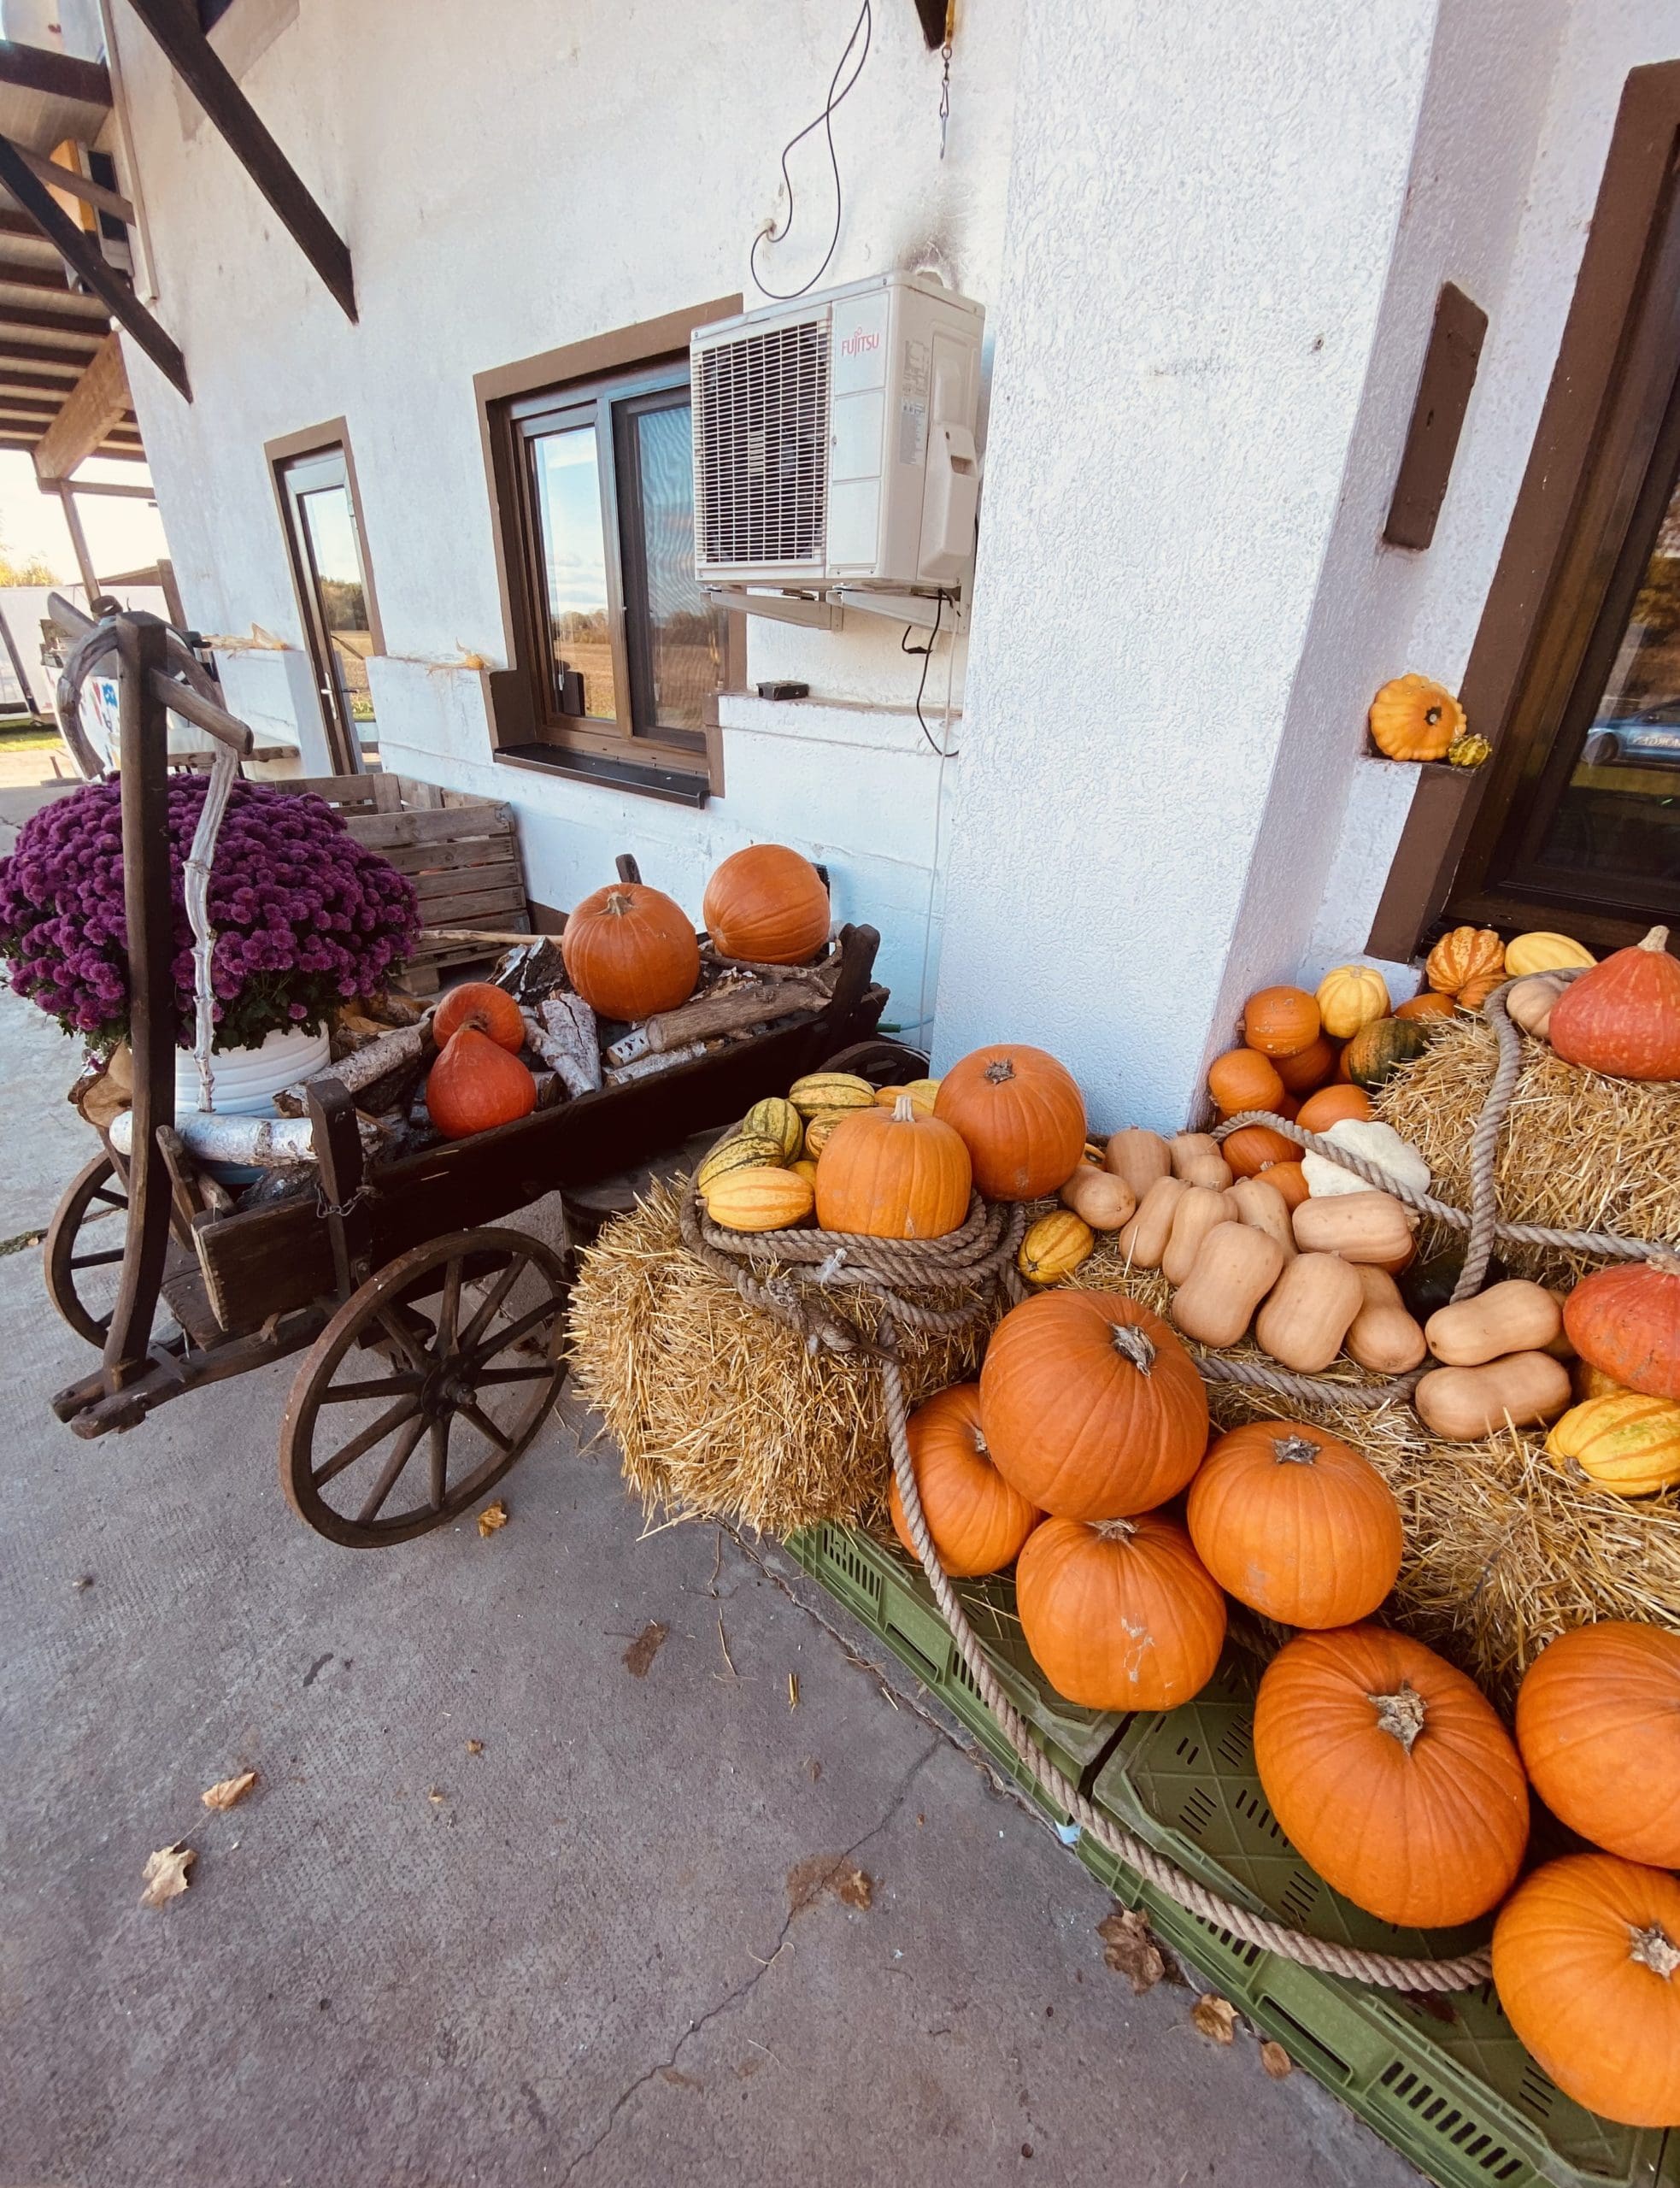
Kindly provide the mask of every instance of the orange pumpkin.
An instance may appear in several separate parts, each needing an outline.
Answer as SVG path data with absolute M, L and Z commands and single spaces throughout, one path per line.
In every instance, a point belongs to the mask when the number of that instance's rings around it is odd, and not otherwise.
M 1243 1040 L 1248 1046 L 1272 1057 L 1289 1057 L 1304 1053 L 1321 1037 L 1320 1010 L 1315 997 L 1297 987 L 1279 985 L 1257 991 L 1245 1003 L 1242 1024 Z
M 1680 1399 L 1680 1259 L 1660 1254 L 1645 1263 L 1624 1263 L 1592 1272 L 1577 1285 L 1564 1306 L 1564 1331 L 1578 1356 L 1624 1388 L 1660 1398 Z
M 1271 1058 L 1288 1093 L 1306 1094 L 1325 1084 L 1334 1073 L 1339 1053 L 1338 1044 L 1322 1033 L 1296 1055 Z
M 1273 1659 L 1260 1683 L 1253 1737 L 1258 1774 L 1278 1821 L 1305 1860 L 1341 1894 L 1381 1920 L 1403 1927 L 1445 1927 L 1471 1920 L 1500 1902 L 1516 1879 L 1526 1845 L 1529 1825 L 1528 1789 L 1518 1752 L 1494 1710 L 1471 1680 L 1419 1642 L 1401 1633 L 1364 1625 L 1297 1635 Z
M 435 1127 L 448 1139 L 460 1139 L 514 1120 L 530 1113 L 536 1105 L 536 1085 L 531 1073 L 517 1057 L 473 1026 L 464 1026 L 452 1035 L 432 1066 L 426 1086 L 426 1109 Z
M 525 1045 L 526 1029 L 519 1005 L 507 991 L 490 982 L 467 982 L 449 991 L 438 1003 L 432 1017 L 432 1030 L 434 1041 L 440 1050 L 460 1027 L 469 1025 L 516 1056 Z
M 1350 1084 L 1321 1089 L 1304 1101 L 1296 1120 L 1302 1128 L 1322 1135 L 1328 1132 L 1332 1124 L 1344 1120 L 1366 1120 L 1373 1116 L 1373 1104 L 1364 1090 Z M 1295 1150 L 1296 1159 L 1300 1159 L 1301 1150 Z
M 1227 1616 L 1220 1590 L 1199 1562 L 1184 1529 L 1156 1513 L 1090 1525 L 1049 1517 L 1028 1537 L 1016 1568 L 1016 1603 L 1025 1638 L 1035 1661 L 1060 1696 L 1082 1706 L 1101 1710 L 1166 1710 L 1191 1699 L 1212 1675 L 1223 1647 Z
M 1291 1212 L 1309 1197 L 1309 1190 L 1301 1157 L 1302 1150 L 1297 1149 L 1292 1160 L 1274 1164 L 1263 1173 L 1265 1181 L 1282 1195 L 1286 1206 Z
M 1680 962 L 1667 951 L 1668 930 L 1656 926 L 1637 944 L 1617 951 L 1565 987 L 1551 1010 L 1548 1035 L 1555 1053 L 1570 1063 L 1610 1075 L 1637 1080 L 1680 1079 Z
M 1147 1307 L 1119 1293 L 1055 1290 L 1013 1308 L 993 1332 L 980 1378 L 983 1424 L 995 1465 L 1036 1508 L 1063 1518 L 1086 1520 L 1124 1517 L 1152 1509 L 1187 1485 L 1206 1449 L 1208 1418 L 1206 1388 L 1178 1336 Z
M 1583 1852 L 1547 1863 L 1524 1879 L 1498 1916 L 1492 1939 L 1493 1974 L 1501 2004 L 1523 2045 L 1563 2091 L 1590 2111 L 1628 2126 L 1680 2126 L 1680 1883 L 1666 1873 L 1601 1854 Z
M 999 1571 L 1013 1562 L 1042 1515 L 1000 1476 L 990 1460 L 981 1426 L 978 1385 L 963 1382 L 937 1393 L 911 1414 L 907 1425 L 908 1446 L 918 1492 L 930 1534 L 944 1571 L 954 1578 L 976 1577 Z M 896 1533 L 907 1550 L 917 1556 L 896 1479 L 890 1490 L 890 1514 Z
M 1387 1485 L 1363 1456 L 1319 1428 L 1291 1421 L 1264 1420 L 1237 1427 L 1215 1440 L 1190 1486 L 1185 1511 L 1190 1531 L 1202 1562 L 1227 1591 L 1262 1615 L 1294 1626 L 1318 1629 L 1348 1625 L 1372 1615 L 1393 1587 L 1402 1556 L 1402 1529 L 1398 1504 Z
M 842 1113 L 821 1147 L 817 1164 L 816 1204 L 819 1226 L 825 1229 L 888 1238 L 931 1238 L 959 1229 L 968 1212 L 972 1191 L 971 1161 L 962 1138 L 950 1126 L 917 1110 L 912 1095 L 902 1091 L 892 1111 L 873 1105 Z
M 1396 1007 L 1393 1015 L 1402 1021 L 1415 1022 L 1453 1018 L 1456 1006 L 1452 995 L 1429 989 Z
M 1680 1634 L 1648 1625 L 1607 1619 L 1565 1632 L 1551 1643 L 1528 1668 L 1518 1695 L 1515 1732 L 1524 1765 L 1541 1798 L 1571 1830 L 1613 1854 L 1667 1868 L 1680 1867 Z
M 680 907 L 669 897 L 643 884 L 621 882 L 597 891 L 579 903 L 567 919 L 561 938 L 562 961 L 573 986 L 595 1011 L 609 1019 L 634 1021 L 677 1007 L 691 995 L 699 978 L 699 951 L 694 930 Z
M 814 864 L 793 849 L 774 844 L 751 845 L 725 858 L 708 879 L 702 903 L 702 921 L 714 944 L 722 956 L 760 963 L 798 964 L 810 961 L 827 940 L 832 917 L 828 893 Z
M 987 1198 L 1013 1202 L 1033 1199 L 1057 1191 L 1082 1160 L 1088 1131 L 1084 1102 L 1073 1077 L 1056 1059 L 1040 1049 L 1017 1044 L 980 1048 L 963 1058 L 943 1074 L 934 1109 L 936 1118 L 955 1128 L 968 1147 L 976 1186 Z
M 1299 1161 L 1302 1151 L 1295 1143 L 1267 1126 L 1245 1126 L 1229 1134 L 1220 1144 L 1220 1153 L 1236 1177 L 1255 1176 L 1271 1168 Z
M 1208 1069 L 1207 1080 L 1208 1091 L 1222 1115 L 1231 1115 L 1251 1110 L 1275 1112 L 1285 1092 L 1284 1082 L 1270 1059 L 1248 1048 L 1237 1048 L 1217 1058 Z

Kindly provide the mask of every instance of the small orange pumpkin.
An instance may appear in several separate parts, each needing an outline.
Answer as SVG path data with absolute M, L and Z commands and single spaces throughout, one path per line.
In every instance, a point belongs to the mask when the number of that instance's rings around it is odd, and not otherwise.
M 602 1016 L 630 1023 L 674 1008 L 691 996 L 699 977 L 699 944 L 687 916 L 670 897 L 643 884 L 619 882 L 584 898 L 568 917 L 561 940 L 566 972 L 579 994 Z
M 1265 1182 L 1279 1192 L 1290 1213 L 1309 1197 L 1309 1190 L 1301 1156 L 1302 1150 L 1296 1150 L 1294 1159 L 1272 1165 L 1263 1172 Z
M 440 1050 L 463 1025 L 482 1032 L 515 1056 L 525 1046 L 526 1029 L 519 1005 L 507 991 L 490 982 L 467 982 L 449 991 L 438 1003 L 431 1022 L 433 1039 Z
M 1453 929 L 1435 944 L 1425 962 L 1425 977 L 1431 990 L 1463 999 L 1465 989 L 1485 980 L 1489 983 L 1474 1000 L 1478 1003 L 1504 974 L 1504 944 L 1497 932 L 1464 926 Z
M 1222 1115 L 1232 1115 L 1249 1110 L 1275 1112 L 1285 1092 L 1284 1081 L 1271 1059 L 1244 1046 L 1217 1057 L 1207 1071 L 1207 1084 L 1210 1095 Z
M 1272 1058 L 1294 1056 L 1306 1052 L 1321 1036 L 1320 1009 L 1314 997 L 1298 987 L 1282 985 L 1264 989 L 1249 997 L 1244 1008 L 1242 1031 L 1245 1045 Z
M 761 963 L 797 964 L 809 962 L 827 941 L 832 916 L 828 893 L 814 863 L 790 847 L 772 844 L 750 845 L 725 859 L 708 879 L 702 903 L 702 919 L 710 938 L 721 956 Z
M 446 1139 L 460 1139 L 514 1121 L 529 1114 L 536 1105 L 536 1084 L 531 1073 L 517 1057 L 473 1026 L 462 1026 L 449 1040 L 432 1068 L 426 1081 L 425 1103 L 432 1123 Z
M 981 1425 L 978 1385 L 966 1382 L 949 1387 L 926 1401 L 908 1419 L 907 1435 L 916 1486 L 930 1534 L 945 1573 L 955 1578 L 977 1577 L 999 1571 L 1012 1562 L 1043 1516 L 999 1474 L 990 1460 Z M 917 1555 L 896 1479 L 890 1490 L 890 1520 L 898 1538 L 913 1556 Z
M 1303 1103 L 1296 1120 L 1302 1128 L 1319 1134 L 1327 1133 L 1333 1124 L 1343 1120 L 1368 1120 L 1375 1114 L 1369 1097 L 1361 1088 L 1350 1085 L 1322 1088 Z M 1301 1159 L 1301 1150 L 1296 1149 L 1295 1159 Z
M 1389 680 L 1378 691 L 1369 706 L 1368 724 L 1374 745 L 1386 757 L 1404 762 L 1425 762 L 1442 760 L 1465 728 L 1465 715 L 1460 703 L 1444 685 L 1414 671 Z
M 1267 1126 L 1244 1126 L 1227 1136 L 1221 1144 L 1220 1153 L 1236 1177 L 1251 1177 L 1270 1170 L 1272 1167 L 1295 1162 L 1303 1152 L 1295 1143 Z
M 818 1223 L 824 1229 L 888 1238 L 931 1238 L 960 1228 L 968 1212 L 972 1191 L 971 1163 L 963 1139 L 949 1125 L 917 1110 L 912 1095 L 902 1091 L 891 1111 L 875 1105 L 840 1113 L 818 1152 L 816 1192 Z
M 1071 1073 L 1049 1052 L 1026 1044 L 1009 1043 L 976 1050 L 943 1074 L 934 1107 L 935 1118 L 956 1129 L 968 1147 L 975 1185 L 987 1198 L 1013 1202 L 1033 1199 L 1056 1191 L 1082 1161 L 1088 1128 L 1083 1097 Z
M 1166 1710 L 1191 1699 L 1210 1678 L 1221 1653 L 1227 1620 L 1224 1597 L 1197 1557 L 1183 1527 L 1154 1513 L 1090 1526 L 1065 1519 L 1048 1518 L 1028 1538 L 1016 1564 L 1016 1602 L 1023 1633 L 1034 1660 L 1060 1695 L 1082 1706 L 1103 1710 Z
M 1396 1019 L 1407 1022 L 1453 1018 L 1456 1006 L 1452 996 L 1430 988 L 1396 1007 L 1394 1015 Z
M 1288 1092 L 1296 1095 L 1307 1094 L 1325 1084 L 1333 1075 L 1339 1054 L 1338 1044 L 1321 1032 L 1313 1042 L 1293 1056 L 1270 1058 Z

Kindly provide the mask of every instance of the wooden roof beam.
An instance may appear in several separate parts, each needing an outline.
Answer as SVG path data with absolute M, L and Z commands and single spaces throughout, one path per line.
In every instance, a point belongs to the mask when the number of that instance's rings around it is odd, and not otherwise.
M 128 423 L 132 400 L 117 334 L 109 333 L 74 386 L 58 408 L 35 456 L 37 478 L 44 483 L 69 478 L 82 461 Z M 8 399 L 0 392 L 0 408 Z
M 95 347 L 107 332 L 110 309 L 108 304 L 98 315 L 42 309 L 0 299 L 0 346 L 5 343 L 7 328 L 38 329 L 48 332 L 85 338 Z M 85 364 L 91 350 L 82 353 L 78 362 Z M 73 301 L 67 291 L 65 302 Z
M 187 400 L 192 399 L 185 361 L 180 350 L 104 257 L 97 243 L 67 216 L 9 139 L 0 136 L 0 180 L 58 250 L 68 267 L 85 282 L 144 351 Z
M 95 182 L 75 169 L 23 147 L 19 147 L 20 156 L 40 180 L 65 193 L 78 197 L 122 221 L 126 225 L 132 225 L 137 216 L 131 200 Z
M 59 51 L 0 38 L 0 83 L 109 109 L 112 101 L 109 73 L 105 66 Z
M 350 320 L 356 320 L 353 273 L 349 249 L 318 205 L 197 24 L 193 11 L 175 0 L 131 0 L 131 5 Z
M 35 346 L 26 333 L 8 325 L 8 315 L 0 309 L 0 373 L 21 366 L 32 370 L 37 368 L 62 368 L 75 375 L 86 367 L 91 352 L 82 349 L 69 350 L 49 345 Z M 68 390 L 69 381 L 54 382 Z M 91 326 L 88 332 L 97 334 L 101 330 Z

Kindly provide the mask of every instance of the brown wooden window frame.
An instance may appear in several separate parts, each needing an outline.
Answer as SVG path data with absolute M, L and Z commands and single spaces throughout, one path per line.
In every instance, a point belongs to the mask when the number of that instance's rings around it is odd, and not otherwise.
M 311 660 L 324 736 L 338 773 L 366 773 L 359 738 L 342 727 L 335 705 L 322 684 L 332 675 L 331 640 L 320 621 L 319 601 L 307 562 L 288 476 L 294 467 L 336 454 L 341 458 L 361 566 L 373 656 L 383 656 L 385 647 L 364 513 L 347 421 L 340 417 L 269 440 L 263 448 L 274 496 L 306 648 Z
M 489 675 L 494 757 L 505 764 L 555 771 L 675 803 L 700 806 L 723 788 L 721 744 L 714 704 L 700 730 L 661 727 L 653 718 L 651 649 L 641 555 L 625 549 L 639 509 L 629 444 L 636 417 L 687 395 L 689 334 L 693 326 L 738 312 L 740 298 L 725 298 L 479 375 L 475 381 L 492 508 L 509 667 Z M 562 713 L 549 635 L 547 585 L 531 450 L 542 433 L 592 423 L 602 496 L 608 619 L 617 712 L 612 718 Z M 740 615 L 725 615 L 722 690 L 742 689 L 744 648 Z
M 1519 833 L 1534 844 L 1572 768 L 1575 746 L 1613 649 L 1671 489 L 1680 443 L 1680 61 L 1636 68 L 1626 80 L 1559 356 L 1460 691 L 1471 726 L 1494 742 L 1494 757 L 1477 773 L 1424 768 L 1366 947 L 1393 960 L 1408 959 L 1442 920 L 1521 928 L 1560 926 L 1595 947 L 1612 948 L 1638 938 L 1658 915 L 1640 899 L 1513 875 L 1510 857 Z

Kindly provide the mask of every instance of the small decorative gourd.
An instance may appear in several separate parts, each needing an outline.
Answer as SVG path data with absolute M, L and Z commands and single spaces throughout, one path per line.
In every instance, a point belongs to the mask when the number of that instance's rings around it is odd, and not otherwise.
M 1038 1218 L 1027 1230 L 1017 1255 L 1017 1267 L 1027 1282 L 1040 1288 L 1057 1284 L 1073 1273 L 1094 1251 L 1095 1238 L 1091 1227 L 1070 1209 L 1064 1208 Z
M 1420 1194 L 1428 1194 L 1432 1173 L 1421 1153 L 1391 1126 L 1377 1120 L 1347 1117 L 1334 1121 L 1321 1136 L 1380 1169 L 1389 1180 Z M 1327 1156 L 1310 1150 L 1301 1159 L 1311 1196 L 1320 1198 L 1351 1194 L 1371 1189 L 1357 1173 L 1343 1168 Z
M 1342 1054 L 1350 1081 L 1367 1091 L 1374 1091 L 1404 1066 L 1426 1053 L 1430 1035 L 1425 1024 L 1391 1017 L 1371 1020 L 1349 1039 Z
M 1505 946 L 1505 968 L 1508 975 L 1514 979 L 1549 971 L 1591 967 L 1597 962 L 1591 951 L 1569 936 L 1547 931 L 1533 931 L 1518 935 Z
M 791 1103 L 779 1097 L 769 1097 L 754 1104 L 743 1120 L 740 1129 L 743 1137 L 769 1138 L 778 1144 L 784 1160 L 790 1161 L 800 1154 L 804 1135 L 804 1121 Z
M 938 1079 L 925 1078 L 902 1085 L 881 1089 L 876 1094 L 877 1105 L 890 1109 L 893 1108 L 900 1094 L 908 1095 L 919 1114 L 932 1115 L 940 1084 Z
M 1283 1263 L 1294 1258 L 1295 1250 L 1289 1207 L 1272 1179 L 1275 1172 L 1261 1176 L 1238 1179 L 1230 1191 L 1240 1222 L 1261 1231 L 1278 1245 Z
M 1356 1265 L 1364 1301 L 1344 1339 L 1349 1356 L 1370 1372 L 1392 1376 L 1406 1373 L 1421 1365 L 1428 1348 L 1424 1331 L 1407 1307 L 1395 1279 L 1386 1271 L 1369 1264 Z
M 1513 1353 L 1543 1350 L 1558 1338 L 1563 1325 L 1557 1298 L 1544 1286 L 1527 1279 L 1512 1279 L 1490 1285 L 1474 1297 L 1438 1309 L 1426 1321 L 1425 1334 L 1431 1353 L 1446 1366 L 1478 1367 Z
M 449 991 L 439 1002 L 432 1019 L 432 1038 L 440 1050 L 462 1026 L 471 1026 L 513 1054 L 518 1055 L 526 1042 L 526 1026 L 518 1004 L 508 991 L 490 982 L 467 982 Z
M 1457 737 L 1448 747 L 1445 756 L 1448 765 L 1463 770 L 1474 770 L 1484 765 L 1492 756 L 1492 746 L 1487 738 L 1473 733 L 1466 733 Z
M 1367 719 L 1373 743 L 1383 756 L 1399 761 L 1425 762 L 1442 760 L 1466 726 L 1464 711 L 1454 695 L 1437 681 L 1414 672 L 1401 675 L 1383 685 L 1371 703 Z
M 1360 963 L 1338 967 L 1326 974 L 1316 991 L 1325 1033 L 1338 1040 L 1351 1038 L 1364 1024 L 1390 1015 L 1390 999 L 1384 977 L 1376 968 Z
M 820 1072 L 807 1074 L 793 1083 L 787 1098 L 791 1107 L 807 1120 L 824 1112 L 844 1109 L 864 1109 L 876 1105 L 877 1091 L 869 1081 L 857 1074 L 836 1072 Z
M 1230 1116 L 1247 1111 L 1275 1111 L 1285 1091 L 1283 1080 L 1272 1060 L 1255 1050 L 1242 1046 L 1216 1058 L 1207 1072 L 1208 1091 L 1222 1115 Z
M 814 1202 L 814 1188 L 807 1179 L 790 1169 L 774 1166 L 731 1169 L 715 1178 L 703 1197 L 708 1217 L 720 1226 L 737 1232 L 757 1232 L 789 1227 L 810 1215 Z
M 1477 1007 L 1505 973 L 1504 943 L 1495 931 L 1464 926 L 1451 930 L 1435 944 L 1425 962 L 1425 976 L 1430 989 L 1454 997 L 1466 1008 Z
M 1143 1127 L 1129 1127 L 1110 1135 L 1104 1154 L 1105 1168 L 1125 1179 L 1140 1204 L 1155 1181 L 1172 1176 L 1172 1157 L 1168 1144 L 1160 1135 Z
M 1552 1010 L 1569 984 L 1554 973 L 1542 973 L 1530 975 L 1516 981 L 1504 997 L 1504 1006 L 1507 1017 L 1519 1030 L 1539 1040 L 1548 1038 Z
M 1128 1222 L 1136 1212 L 1137 1200 L 1124 1178 L 1083 1162 L 1060 1190 L 1060 1199 L 1095 1231 L 1118 1231 Z
M 1293 1212 L 1293 1226 L 1296 1244 L 1303 1254 L 1335 1254 L 1348 1262 L 1386 1267 L 1408 1259 L 1419 1219 L 1389 1192 L 1366 1188 L 1357 1191 L 1310 1197 Z
M 781 1140 L 741 1130 L 717 1143 L 702 1158 L 695 1173 L 695 1184 L 703 1197 L 715 1179 L 733 1169 L 779 1167 L 787 1160 Z
M 1222 1142 L 1222 1156 L 1229 1173 L 1237 1179 L 1254 1178 L 1278 1165 L 1295 1162 L 1302 1152 L 1295 1143 L 1272 1127 L 1261 1124 L 1240 1126 Z
M 1190 1186 L 1174 1210 L 1171 1234 L 1160 1263 L 1163 1275 L 1175 1286 L 1185 1282 L 1207 1233 L 1223 1225 L 1236 1225 L 1237 1211 L 1225 1191 L 1210 1187 Z
M 1227 1220 L 1219 1223 L 1201 1239 L 1189 1271 L 1168 1309 L 1174 1323 L 1184 1334 L 1212 1347 L 1236 1345 L 1245 1334 L 1256 1309 L 1283 1272 L 1286 1257 L 1277 1240 L 1255 1226 Z
M 1365 1297 L 1354 1264 L 1334 1254 L 1301 1250 L 1285 1268 L 1255 1320 L 1254 1336 L 1260 1348 L 1286 1367 L 1306 1375 L 1321 1373 L 1335 1359 Z
M 1182 1180 L 1170 1176 L 1157 1179 L 1146 1191 L 1134 1215 L 1122 1228 L 1118 1242 L 1131 1267 L 1152 1269 L 1159 1268 L 1169 1240 L 1178 1203 L 1192 1189 Z
M 1680 1480 L 1680 1403 L 1629 1391 L 1595 1397 L 1572 1407 L 1553 1426 L 1547 1440 L 1548 1453 L 1616 1495 L 1635 1498 L 1655 1494 Z
M 1519 1428 L 1550 1420 L 1567 1409 L 1572 1394 L 1569 1373 L 1564 1364 L 1542 1351 L 1512 1354 L 1486 1365 L 1469 1368 L 1442 1367 L 1424 1374 L 1415 1387 L 1413 1401 L 1420 1417 L 1435 1435 L 1445 1441 L 1477 1441 L 1513 1426 Z
M 1374 1115 L 1370 1097 L 1361 1089 L 1350 1084 L 1327 1086 L 1313 1093 L 1302 1103 L 1295 1120 L 1305 1130 L 1327 1136 L 1334 1125 L 1345 1120 L 1364 1120 Z
M 1317 999 L 1298 987 L 1281 985 L 1261 990 L 1250 997 L 1243 1008 L 1242 1032 L 1245 1045 L 1273 1058 L 1285 1058 L 1305 1052 L 1321 1035 L 1321 1020 Z

